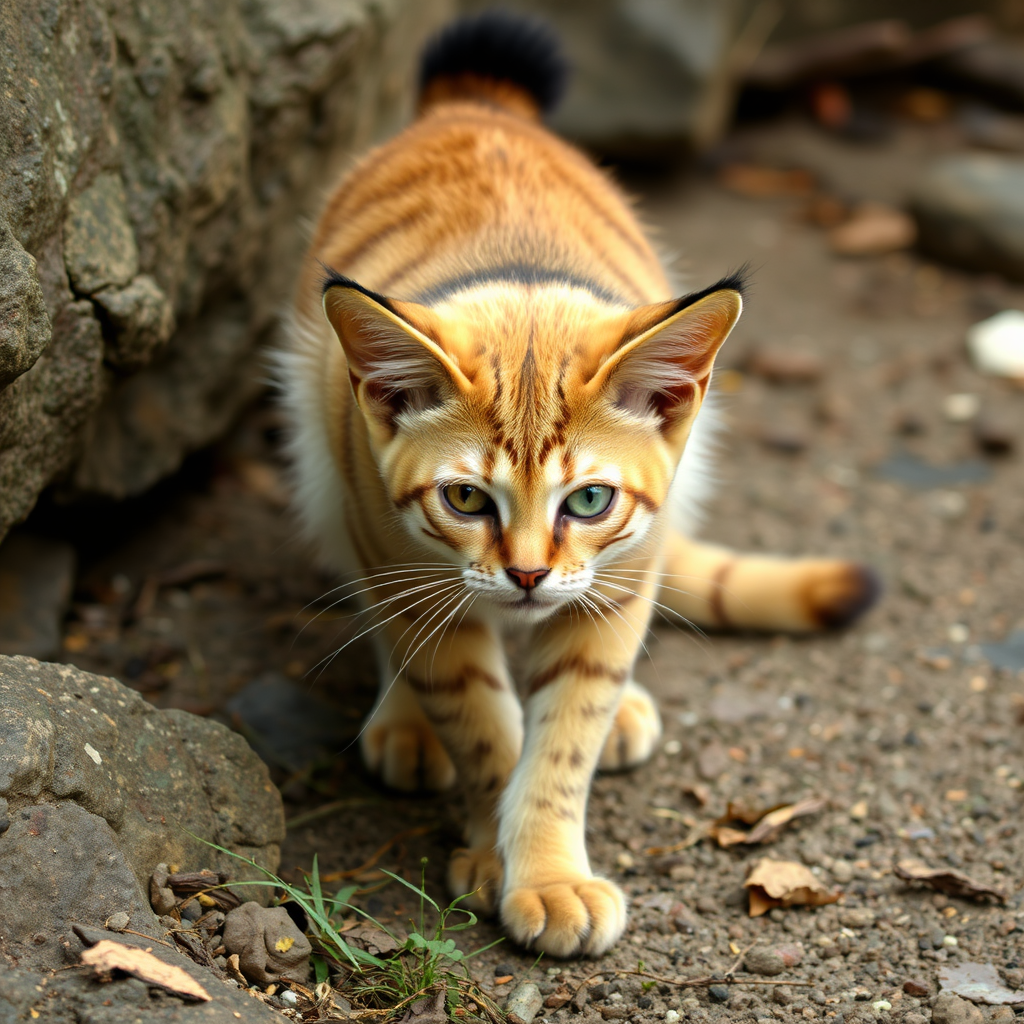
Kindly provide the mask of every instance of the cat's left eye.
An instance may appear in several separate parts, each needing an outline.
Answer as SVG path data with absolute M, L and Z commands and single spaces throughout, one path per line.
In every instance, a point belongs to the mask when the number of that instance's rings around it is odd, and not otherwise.
M 468 484 L 458 483 L 445 487 L 443 493 L 449 505 L 458 512 L 464 515 L 476 515 L 491 514 L 494 509 L 494 503 L 486 493 L 480 489 Z
M 606 485 L 593 484 L 582 488 L 569 494 L 565 501 L 566 511 L 571 515 L 578 518 L 591 518 L 600 514 L 608 509 L 614 496 L 614 489 Z

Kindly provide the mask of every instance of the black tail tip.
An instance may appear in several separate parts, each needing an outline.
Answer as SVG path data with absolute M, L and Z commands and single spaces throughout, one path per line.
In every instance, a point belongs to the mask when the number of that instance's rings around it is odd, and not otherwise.
M 570 71 L 557 35 L 547 22 L 541 19 L 500 9 L 492 9 L 477 14 L 460 17 L 442 29 L 428 42 L 421 59 L 419 85 L 421 92 L 435 79 L 467 74 L 514 83 L 530 94 L 542 112 L 548 113 L 555 108 L 564 93 Z

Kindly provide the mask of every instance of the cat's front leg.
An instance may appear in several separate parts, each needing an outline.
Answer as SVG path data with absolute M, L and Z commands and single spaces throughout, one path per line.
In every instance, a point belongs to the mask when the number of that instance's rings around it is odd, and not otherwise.
M 499 846 L 505 866 L 505 882 L 500 918 L 513 939 L 522 944 L 560 957 L 603 954 L 622 934 L 626 921 L 625 898 L 614 882 L 592 873 L 585 845 L 585 815 L 590 782 L 620 702 L 640 641 L 648 626 L 650 605 L 642 592 L 625 602 L 617 602 L 619 614 L 607 620 L 561 620 L 545 629 L 530 673 L 524 749 L 500 803 Z
M 467 801 L 466 846 L 453 852 L 449 867 L 449 884 L 454 896 L 470 895 L 463 905 L 481 912 L 495 911 L 502 886 L 502 865 L 497 850 L 497 802 L 519 755 L 522 743 L 522 709 L 506 665 L 500 638 L 489 624 L 465 618 L 421 642 L 417 638 L 429 630 L 430 620 L 411 630 L 394 625 L 391 658 L 394 673 L 417 698 L 419 705 L 451 760 Z

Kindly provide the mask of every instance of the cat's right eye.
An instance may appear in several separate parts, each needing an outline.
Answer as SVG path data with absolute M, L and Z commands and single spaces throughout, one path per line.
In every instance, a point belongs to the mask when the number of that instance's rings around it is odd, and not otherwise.
M 465 515 L 480 515 L 491 514 L 494 510 L 494 504 L 491 498 L 484 491 L 471 485 L 463 483 L 447 485 L 443 490 L 444 497 L 450 506 L 456 511 Z

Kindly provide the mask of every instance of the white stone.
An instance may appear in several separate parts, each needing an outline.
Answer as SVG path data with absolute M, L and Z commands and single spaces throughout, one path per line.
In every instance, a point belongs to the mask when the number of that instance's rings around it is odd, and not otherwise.
M 967 331 L 967 345 L 976 366 L 982 372 L 998 376 L 1024 378 L 1024 312 L 1010 308 L 972 326 Z
M 98 751 L 90 744 L 86 742 L 84 749 L 87 755 L 93 760 L 96 765 L 100 765 L 102 762 L 102 758 Z
M 979 414 L 981 404 L 978 395 L 971 393 L 955 393 L 947 395 L 943 401 L 943 412 L 947 420 L 954 422 L 967 422 L 975 418 Z

